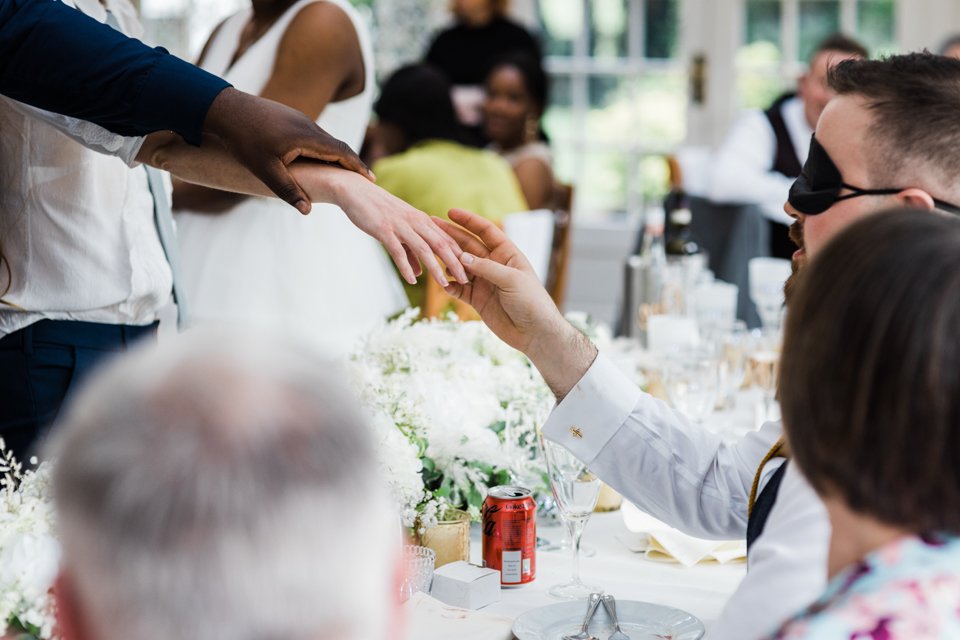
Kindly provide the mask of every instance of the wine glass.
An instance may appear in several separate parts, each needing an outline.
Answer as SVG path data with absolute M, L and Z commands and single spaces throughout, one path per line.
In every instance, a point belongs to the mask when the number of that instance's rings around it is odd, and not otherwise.
M 735 320 L 726 329 L 715 336 L 713 345 L 718 357 L 720 396 L 718 405 L 724 408 L 733 407 L 735 394 L 743 385 L 746 373 L 747 355 L 752 343 L 752 337 L 744 322 L 740 320 Z
M 664 384 L 666 392 L 672 406 L 697 424 L 701 424 L 714 410 L 720 386 L 720 372 L 717 359 L 707 350 L 697 348 L 675 351 L 664 370 Z
M 761 423 L 775 418 L 776 395 L 778 375 L 779 355 L 779 333 L 772 334 L 764 332 L 757 337 L 754 349 L 748 358 L 747 367 L 753 384 L 761 390 L 763 402 L 763 413 Z
M 581 581 L 579 573 L 579 559 L 580 543 L 584 527 L 592 514 L 598 498 L 600 487 L 600 481 L 584 464 L 562 446 L 543 440 L 543 444 L 549 481 L 562 518 L 567 527 L 572 543 L 572 566 L 570 582 L 551 587 L 549 592 L 552 596 L 565 599 L 578 599 L 586 597 L 591 593 L 601 591 L 596 587 L 585 584 Z
M 514 484 L 532 490 L 536 501 L 539 515 L 554 508 L 553 501 L 545 491 L 547 484 L 543 455 L 541 450 L 539 430 L 527 430 L 509 421 L 505 433 L 505 450 L 511 477 Z M 550 550 L 559 548 L 538 534 L 536 548 Z
M 749 285 L 750 297 L 756 306 L 765 331 L 775 331 L 780 329 L 784 298 L 783 285 L 792 272 L 790 260 L 765 257 L 757 257 L 749 260 Z

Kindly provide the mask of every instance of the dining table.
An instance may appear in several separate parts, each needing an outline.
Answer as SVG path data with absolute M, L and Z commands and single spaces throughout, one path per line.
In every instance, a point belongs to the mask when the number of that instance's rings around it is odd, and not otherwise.
M 743 562 L 702 564 L 686 567 L 678 563 L 652 560 L 642 554 L 633 552 L 617 537 L 630 535 L 620 510 L 592 515 L 583 533 L 580 562 L 580 573 L 582 581 L 622 600 L 642 601 L 681 609 L 699 618 L 707 628 L 719 617 L 726 602 L 745 574 L 746 566 Z M 568 581 L 571 572 L 572 550 L 545 551 L 538 548 L 535 580 L 521 587 L 502 587 L 500 600 L 480 610 L 484 613 L 513 618 L 533 609 L 562 602 L 548 593 L 550 586 Z M 552 524 L 538 527 L 538 535 L 553 544 L 563 538 L 563 524 Z M 480 529 L 475 525 L 471 532 L 471 561 L 480 565 L 481 557 Z M 589 549 L 595 552 L 590 558 L 583 551 Z
M 683 610 L 701 620 L 707 631 L 720 616 L 726 603 L 746 573 L 746 563 L 742 560 L 723 563 L 703 562 L 689 566 L 676 562 L 653 559 L 647 554 L 633 551 L 626 541 L 639 535 L 628 528 L 627 519 L 635 525 L 637 509 L 625 502 L 625 509 L 593 513 L 583 532 L 579 569 L 582 581 L 622 601 L 635 601 Z M 501 587 L 499 600 L 476 611 L 477 627 L 495 618 L 504 629 L 523 614 L 564 601 L 550 595 L 550 586 L 570 581 L 573 554 L 569 548 L 553 550 L 538 548 L 536 554 L 536 578 L 530 583 L 516 587 Z M 736 393 L 734 401 L 724 408 L 713 413 L 698 427 L 716 434 L 726 441 L 734 441 L 758 427 L 764 417 L 756 413 L 760 409 L 762 393 L 752 387 Z M 603 348 L 641 386 L 648 381 L 641 371 L 651 360 L 651 355 L 638 349 L 632 343 L 619 339 Z M 438 612 L 432 610 L 425 616 L 414 616 L 410 640 L 440 640 L 449 636 L 436 632 L 431 617 Z M 559 519 L 544 518 L 541 513 L 538 523 L 538 537 L 555 547 L 564 537 L 564 526 Z M 482 566 L 481 527 L 475 522 L 471 527 L 470 562 Z M 511 638 L 509 631 L 492 634 L 466 635 L 462 637 L 502 640 Z M 581 614 L 585 609 L 585 600 L 567 601 L 571 609 Z M 467 614 L 463 621 L 468 629 L 472 617 Z

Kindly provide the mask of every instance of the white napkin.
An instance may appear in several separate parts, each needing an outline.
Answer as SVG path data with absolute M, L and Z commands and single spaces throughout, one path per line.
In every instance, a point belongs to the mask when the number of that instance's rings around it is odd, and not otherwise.
M 504 232 L 522 252 L 528 260 L 542 283 L 545 284 L 548 273 L 555 221 L 553 212 L 546 209 L 528 211 L 506 215 L 503 219 Z
M 706 540 L 687 535 L 646 514 L 630 503 L 624 502 L 622 509 L 624 521 L 630 533 L 617 535 L 617 539 L 632 551 L 644 554 L 648 559 L 667 562 L 677 562 L 688 567 L 704 562 L 723 563 L 746 560 L 746 544 L 744 540 L 728 541 Z
M 404 612 L 408 625 L 407 637 L 419 640 L 449 640 L 453 638 L 460 640 L 512 640 L 512 620 L 505 617 L 481 613 L 446 605 L 424 593 L 416 592 L 404 606 Z

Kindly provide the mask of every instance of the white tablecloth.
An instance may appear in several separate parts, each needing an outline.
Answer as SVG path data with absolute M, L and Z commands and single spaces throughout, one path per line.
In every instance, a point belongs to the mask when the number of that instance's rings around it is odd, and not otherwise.
M 700 618 L 709 629 L 711 623 L 718 618 L 726 601 L 745 574 L 745 564 L 701 565 L 690 568 L 647 560 L 641 555 L 630 551 L 614 536 L 628 532 L 618 512 L 594 514 L 584 530 L 583 543 L 597 550 L 594 558 L 580 557 L 581 578 L 585 583 L 598 586 L 618 599 L 644 601 L 683 609 Z M 514 618 L 527 610 L 561 602 L 547 594 L 550 586 L 569 580 L 571 565 L 571 553 L 566 551 L 550 552 L 538 550 L 536 581 L 521 587 L 502 589 L 500 601 L 479 611 Z M 471 532 L 471 560 L 479 565 L 481 557 L 480 530 L 475 524 Z M 540 525 L 538 535 L 554 542 L 562 538 L 561 527 Z

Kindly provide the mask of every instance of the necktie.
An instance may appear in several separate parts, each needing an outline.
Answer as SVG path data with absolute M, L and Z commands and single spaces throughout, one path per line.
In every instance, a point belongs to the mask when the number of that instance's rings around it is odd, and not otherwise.
M 171 206 L 168 200 L 161 173 L 157 169 L 147 166 L 146 171 L 150 190 L 154 200 L 154 218 L 160 241 L 171 269 L 173 280 L 173 293 L 178 312 L 178 328 L 182 331 L 189 326 L 189 316 L 187 300 L 183 293 L 182 285 L 183 281 L 180 269 L 178 249 L 173 223 Z

